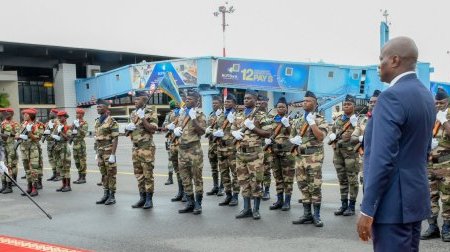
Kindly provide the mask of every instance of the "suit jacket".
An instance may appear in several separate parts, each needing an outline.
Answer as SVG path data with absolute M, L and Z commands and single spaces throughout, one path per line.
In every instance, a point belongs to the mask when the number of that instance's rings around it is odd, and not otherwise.
M 374 223 L 409 223 L 429 218 L 431 213 L 429 187 L 427 176 L 427 160 L 431 145 L 432 131 L 436 116 L 434 100 L 430 92 L 417 78 L 416 74 L 408 74 L 399 79 L 397 83 L 380 94 L 371 119 L 366 128 L 364 139 L 364 193 L 361 210 L 364 214 L 374 217 Z

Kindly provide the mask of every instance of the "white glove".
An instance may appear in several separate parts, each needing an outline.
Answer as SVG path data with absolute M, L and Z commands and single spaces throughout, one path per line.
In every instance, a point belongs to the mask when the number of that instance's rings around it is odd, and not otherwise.
M 251 120 L 247 118 L 244 122 L 244 124 L 248 129 L 253 130 L 255 127 L 253 120 Z
M 109 157 L 108 162 L 112 164 L 116 163 L 116 158 L 114 154 L 111 154 Z
M 98 154 L 95 155 L 95 160 L 98 160 Z
M 73 123 L 76 128 L 80 127 L 80 124 L 78 119 L 76 120 L 74 120 Z
M 0 174 L 8 173 L 8 169 L 6 165 L 5 166 L 4 161 L 0 161 Z
M 432 141 L 431 145 L 431 149 L 433 150 L 438 147 L 439 141 L 435 138 L 433 138 Z
M 441 125 L 448 121 L 447 116 L 447 112 L 445 111 L 438 111 L 437 116 L 436 114 L 436 118 L 441 124 Z
M 77 129 L 73 129 L 72 131 L 72 135 L 74 135 L 78 134 L 78 133 Z
M 143 119 L 145 116 L 145 111 L 141 108 L 136 111 L 136 115 L 141 119 Z
M 59 134 L 62 130 L 64 126 L 63 125 L 59 125 L 57 129 L 57 131 Z
M 137 128 L 136 127 L 134 123 L 130 123 L 124 128 L 128 131 L 133 131 Z
M 182 115 L 183 114 L 185 109 L 184 108 L 180 108 L 179 113 L 179 115 Z
M 362 143 L 363 141 L 363 135 L 359 136 L 359 142 Z
M 60 141 L 61 137 L 57 135 L 53 135 L 55 134 L 51 135 L 51 137 L 57 141 Z
M 197 116 L 195 108 L 191 108 L 189 111 L 189 115 L 192 121 L 193 120 L 197 118 Z
M 289 119 L 289 115 L 288 117 L 284 117 L 281 119 L 281 123 L 287 128 L 288 127 L 290 127 Z
M 265 145 L 270 145 L 272 142 L 273 141 L 269 138 L 266 138 L 264 139 Z
M 20 134 L 20 136 L 19 137 L 24 140 L 28 140 L 28 135 L 24 134 Z
M 48 122 L 48 127 L 49 129 L 53 129 L 54 127 L 54 123 L 51 121 Z
M 328 137 L 329 137 L 330 141 L 334 141 L 336 138 L 336 134 L 335 133 L 331 133 Z
M 222 109 L 217 109 L 215 113 L 216 116 L 220 116 L 221 112 L 222 114 Z
M 302 143 L 302 138 L 298 135 L 293 138 L 289 139 L 290 142 L 295 145 L 301 145 Z
M 52 132 L 48 129 L 44 131 L 43 134 L 46 135 L 50 135 L 51 133 Z
M 169 130 L 174 130 L 175 128 L 176 127 L 174 123 L 171 123 L 169 124 L 165 127 Z
M 182 135 L 183 131 L 181 127 L 176 127 L 174 130 L 174 132 L 175 136 L 180 137 Z
M 33 124 L 27 124 L 26 127 L 26 131 L 29 132 L 32 130 Z
M 227 120 L 228 120 L 230 124 L 233 124 L 235 120 L 235 113 L 231 112 L 229 112 L 227 116 Z
M 311 126 L 315 124 L 316 124 L 315 121 L 316 117 L 315 113 L 308 113 L 308 116 L 307 114 L 306 119 L 309 125 Z
M 236 140 L 241 140 L 243 139 L 243 135 L 244 135 L 241 131 L 237 130 L 239 131 L 233 131 L 231 132 L 233 136 Z
M 212 128 L 211 127 L 207 127 L 205 131 L 205 134 L 210 134 L 212 132 Z
M 358 119 L 355 114 L 351 116 L 350 118 L 350 122 L 354 128 L 355 127 L 357 126 Z
M 213 132 L 213 136 L 221 138 L 224 136 L 224 133 L 222 129 L 218 129 L 217 131 Z

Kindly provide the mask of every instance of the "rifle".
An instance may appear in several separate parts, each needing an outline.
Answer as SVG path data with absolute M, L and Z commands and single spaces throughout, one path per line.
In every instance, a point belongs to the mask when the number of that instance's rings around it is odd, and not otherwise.
M 75 134 L 71 133 L 73 134 L 69 137 L 68 143 L 71 145 L 72 144 L 75 137 L 78 136 L 79 132 L 78 133 L 78 129 L 73 123 L 71 127 L 72 130 L 75 129 L 77 130 L 77 133 Z M 80 125 L 81 127 L 81 124 Z
M 349 128 L 351 126 L 350 119 L 349 120 L 345 125 L 344 123 L 344 128 L 337 134 L 335 139 L 333 141 L 329 141 L 328 143 L 329 145 L 336 144 L 339 139 L 340 141 L 340 139 L 342 136 Z M 359 112 L 355 114 L 357 118 L 358 117 L 359 117 L 361 112 L 366 108 L 364 108 L 359 111 Z
M 24 140 L 20 138 L 16 140 L 13 147 L 14 149 L 15 152 L 19 146 L 23 141 Z M 26 125 L 22 131 L 21 131 L 20 135 L 24 134 L 26 131 Z
M 441 126 L 441 123 L 438 121 L 436 121 L 433 129 L 433 137 L 434 139 L 437 135 Z
M 187 115 L 184 119 L 182 126 L 182 130 L 184 130 L 185 126 L 186 127 L 190 120 L 190 116 Z M 178 142 L 179 137 L 175 136 L 173 140 L 173 143 L 175 144 L 179 143 Z
M 212 123 L 210 127 L 212 128 L 210 129 L 214 128 L 217 122 L 217 116 L 216 118 Z M 211 135 L 211 133 L 207 134 L 205 134 L 205 138 L 209 138 Z
M 306 133 L 309 127 L 309 126 L 308 122 L 305 122 L 302 127 L 300 131 L 300 137 L 303 138 L 303 137 Z M 291 149 L 291 153 L 295 156 L 298 155 L 298 151 L 297 149 L 298 145 L 294 145 Z
M 249 118 L 248 119 L 252 120 L 254 116 L 255 113 L 259 111 L 259 109 L 255 108 L 254 107 L 254 111 L 245 119 Z M 233 144 L 237 148 L 239 147 L 240 143 L 241 140 L 234 139 Z M 244 124 L 244 126 L 238 130 L 241 132 L 245 132 L 247 129 Z
M 51 134 L 49 135 L 45 135 L 47 136 L 43 137 L 42 142 L 43 144 Z M 44 131 L 46 130 L 50 130 L 49 125 L 48 127 L 48 122 L 47 125 Z
M 276 137 L 281 133 L 281 128 L 282 130 L 283 124 L 280 122 L 279 122 L 276 127 L 273 134 L 272 135 L 269 139 L 271 140 L 271 143 L 267 145 L 267 144 L 263 147 L 263 151 L 269 151 L 270 154 L 271 150 L 270 147 L 272 146 L 274 142 Z M 287 118 L 290 118 L 292 111 L 291 111 L 288 116 Z
M 173 130 L 168 130 L 168 131 L 165 136 L 165 138 L 168 138 L 171 142 L 173 139 Z M 180 115 L 178 115 L 175 119 L 173 123 L 175 124 L 173 125 L 177 125 L 179 120 Z

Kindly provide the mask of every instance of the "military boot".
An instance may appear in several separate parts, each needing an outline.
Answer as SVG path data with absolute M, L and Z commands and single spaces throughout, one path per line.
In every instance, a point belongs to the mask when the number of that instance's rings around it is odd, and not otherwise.
M 17 174 L 13 174 L 13 180 L 17 182 Z M 11 185 L 14 187 L 17 185 L 14 183 Z
M 37 188 L 37 182 L 36 182 L 32 184 L 31 193 L 28 194 L 32 197 L 38 196 L 38 192 L 36 186 Z
M 175 196 L 175 197 L 171 199 L 172 202 L 179 201 L 181 201 L 183 197 L 184 193 L 184 190 L 181 179 L 178 179 L 178 192 Z
M 186 213 L 193 212 L 194 210 L 194 206 L 195 204 L 193 194 L 192 196 L 188 195 L 186 195 L 187 201 L 184 208 L 179 210 L 178 212 L 181 213 Z
M 102 198 L 100 200 L 96 201 L 96 204 L 104 204 L 107 200 L 109 197 L 109 190 L 105 189 L 104 190 L 104 194 Z
M 217 194 L 218 197 L 224 196 L 224 187 L 222 183 L 220 183 L 219 188 L 219 190 Z
M 63 189 L 63 187 L 64 189 L 66 185 L 66 181 L 63 177 L 62 182 L 62 186 L 60 188 L 56 189 L 57 192 L 61 192 Z
M 215 174 L 213 176 L 213 188 L 210 190 L 212 191 L 206 192 L 206 195 L 210 196 L 212 195 L 216 195 L 219 191 L 218 180 L 218 176 L 219 175 Z
M 168 179 L 165 183 L 165 185 L 169 185 L 173 184 L 173 172 L 169 172 L 168 175 Z
M 30 182 L 28 182 L 26 193 L 30 194 L 32 190 L 32 183 Z M 20 194 L 23 196 L 26 196 L 26 194 L 24 193 Z
M 239 195 L 238 193 L 234 193 L 230 202 L 228 205 L 231 206 L 237 206 L 239 201 L 238 200 L 238 195 Z
M 426 240 L 430 239 L 439 238 L 441 237 L 439 228 L 437 224 L 437 216 L 434 216 L 428 219 L 429 226 L 425 233 L 420 236 L 421 241 L 422 240 Z
M 259 197 L 255 197 L 254 200 L 254 205 L 252 213 L 253 217 L 253 219 L 257 220 L 261 218 L 259 211 L 260 201 L 261 203 L 261 198 Z
M 224 201 L 221 202 L 217 205 L 222 206 L 230 205 L 228 204 L 231 202 L 232 198 L 232 193 L 230 192 L 226 192 L 226 196 L 224 200 Z
M 348 207 L 348 201 L 347 199 L 345 200 L 341 200 L 342 205 L 341 206 L 339 209 L 334 212 L 334 215 L 339 216 L 339 215 L 343 215 L 343 214 Z
M 81 178 L 79 180 L 77 184 L 82 184 L 86 183 L 86 174 L 81 174 Z
M 297 220 L 296 220 L 291 223 L 296 224 L 309 224 L 313 223 L 313 217 L 311 211 L 311 204 L 309 203 L 303 203 L 304 213 L 304 215 Z
M 442 234 L 442 240 L 445 242 L 450 242 L 450 220 L 444 220 L 443 226 L 442 227 L 442 231 L 441 236 Z
M 290 209 L 290 207 L 291 195 L 287 195 L 286 193 L 284 203 L 281 209 L 283 211 L 289 211 Z
M 61 191 L 62 192 L 67 192 L 71 191 L 71 179 L 69 178 L 65 178 L 66 183 L 64 187 Z
M 36 189 L 41 190 L 39 189 L 43 189 L 42 181 L 42 177 L 40 176 L 38 179 L 38 181 L 36 185 Z
M 239 214 L 235 216 L 237 219 L 242 218 L 252 217 L 252 212 L 250 200 L 250 197 L 244 197 L 244 207 Z
M 356 201 L 355 200 L 351 200 L 350 199 L 348 208 L 344 211 L 343 216 L 350 216 L 355 215 L 355 205 Z
M 56 177 L 56 171 L 53 172 L 51 177 L 46 180 L 48 181 L 53 181 Z
M 181 202 L 187 202 L 188 200 L 186 192 L 185 193 L 184 191 L 183 196 L 181 200 Z
M 0 189 L 0 193 L 1 193 L 5 190 L 6 190 L 7 183 L 5 179 L 3 182 L 2 180 L 2 188 Z
M 201 214 L 202 212 L 202 201 L 203 195 L 201 194 L 196 194 L 195 197 L 195 203 L 193 213 L 195 215 Z
M 104 204 L 107 205 L 112 205 L 116 203 L 115 194 L 115 192 L 113 191 L 111 191 L 108 198 Z
M 56 176 L 54 180 L 52 181 L 60 181 L 64 178 L 59 174 L 61 173 L 56 173 Z
M 146 198 L 146 196 L 145 192 L 140 192 L 139 195 L 140 195 L 140 199 L 134 204 L 130 207 L 135 208 L 140 208 L 144 206 L 146 200 L 145 196 Z
M 262 198 L 263 201 L 266 201 L 270 199 L 270 186 L 266 186 L 264 189 L 263 195 Z
M 145 192 L 145 202 L 143 208 L 144 209 L 148 209 L 153 208 L 153 203 L 152 201 L 153 193 L 151 193 L 147 192 L 146 194 Z
M 26 175 L 25 175 L 20 178 L 22 179 L 26 179 Z
M 320 218 L 320 210 L 321 204 L 319 203 L 314 203 L 314 209 L 313 224 L 317 227 L 323 227 L 323 223 Z
M 78 184 L 78 183 L 80 180 L 82 176 L 80 172 L 78 174 L 78 179 L 73 182 L 74 184 Z
M 6 182 L 6 188 L 0 193 L 5 194 L 11 193 L 13 192 L 12 187 L 12 182 Z
M 271 206 L 268 208 L 271 210 L 281 209 L 284 203 L 283 198 L 283 193 L 278 193 L 277 196 L 277 201 Z

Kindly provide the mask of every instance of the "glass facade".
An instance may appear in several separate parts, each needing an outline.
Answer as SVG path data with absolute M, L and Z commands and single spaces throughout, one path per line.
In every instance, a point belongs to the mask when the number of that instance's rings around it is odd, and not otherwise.
M 18 81 L 19 95 L 19 104 L 55 104 L 54 93 L 54 87 L 44 87 L 44 81 Z

